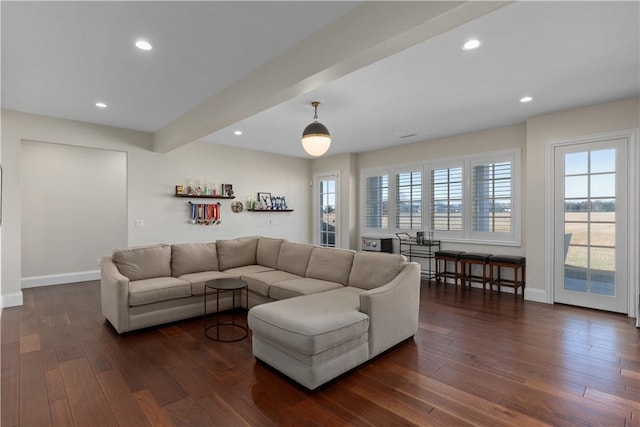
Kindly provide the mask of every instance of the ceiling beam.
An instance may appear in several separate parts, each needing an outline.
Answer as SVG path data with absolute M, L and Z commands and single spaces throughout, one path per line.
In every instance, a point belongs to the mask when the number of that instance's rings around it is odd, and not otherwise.
M 154 136 L 154 151 L 165 153 L 190 143 L 267 109 L 308 92 L 338 78 L 495 10 L 512 2 L 502 1 L 433 2 L 429 1 L 373 1 L 364 3 L 263 65 L 248 75 L 243 77 L 156 132 Z

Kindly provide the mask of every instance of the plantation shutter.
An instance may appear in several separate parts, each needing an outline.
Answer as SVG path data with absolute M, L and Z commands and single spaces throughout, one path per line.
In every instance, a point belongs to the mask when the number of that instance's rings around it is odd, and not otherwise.
M 463 167 L 453 167 L 451 168 L 433 169 L 431 172 L 431 227 L 433 231 L 462 231 L 463 227 L 463 213 L 462 209 L 463 205 L 462 201 L 463 193 Z
M 512 232 L 512 165 L 510 161 L 501 163 L 489 163 L 474 166 L 472 179 L 473 197 L 472 223 L 474 232 Z

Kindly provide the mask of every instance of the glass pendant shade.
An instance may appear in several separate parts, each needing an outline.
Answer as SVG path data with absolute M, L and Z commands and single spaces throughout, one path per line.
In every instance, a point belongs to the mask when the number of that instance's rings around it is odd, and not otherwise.
M 311 104 L 315 107 L 314 121 L 305 128 L 302 135 L 302 144 L 305 151 L 310 155 L 316 157 L 325 154 L 329 148 L 331 143 L 331 138 L 328 129 L 321 123 L 317 119 L 317 107 L 320 103 L 314 102 Z

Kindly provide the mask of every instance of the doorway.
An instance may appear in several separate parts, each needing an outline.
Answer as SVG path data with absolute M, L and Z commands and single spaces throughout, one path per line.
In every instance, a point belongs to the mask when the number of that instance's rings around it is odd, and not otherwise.
M 634 186 L 629 174 L 630 138 L 603 137 L 555 143 L 552 148 L 553 164 L 553 240 L 554 244 L 553 267 L 553 302 L 562 303 L 621 313 L 629 313 L 630 292 L 634 287 L 630 280 L 631 245 L 633 237 L 629 235 L 631 224 L 630 186 Z
M 340 186 L 339 178 L 339 174 L 336 172 L 324 174 L 314 176 L 314 187 L 315 191 L 314 202 L 314 243 L 326 247 L 336 247 L 336 243 L 340 241 L 339 236 L 340 231 L 339 210 L 338 202 L 340 198 L 339 190 Z

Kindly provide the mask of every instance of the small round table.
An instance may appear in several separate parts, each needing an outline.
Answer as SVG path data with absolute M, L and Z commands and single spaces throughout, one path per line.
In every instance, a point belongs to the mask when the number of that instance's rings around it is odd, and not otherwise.
M 204 288 L 204 332 L 206 337 L 216 341 L 229 342 L 240 341 L 248 336 L 248 329 L 247 324 L 236 323 L 236 306 L 235 299 L 236 291 L 240 291 L 240 299 L 242 295 L 242 290 L 247 288 L 247 283 L 239 278 L 222 278 L 206 281 Z M 219 300 L 220 292 L 232 291 L 231 322 L 224 322 L 220 321 L 220 307 Z M 207 324 L 207 290 L 211 291 L 215 290 L 216 294 L 216 305 L 215 322 Z M 233 338 L 220 338 L 220 327 L 229 327 L 241 330 L 241 335 Z M 208 331 L 215 327 L 215 336 L 209 335 Z M 248 308 L 248 289 L 246 295 L 246 305 Z

